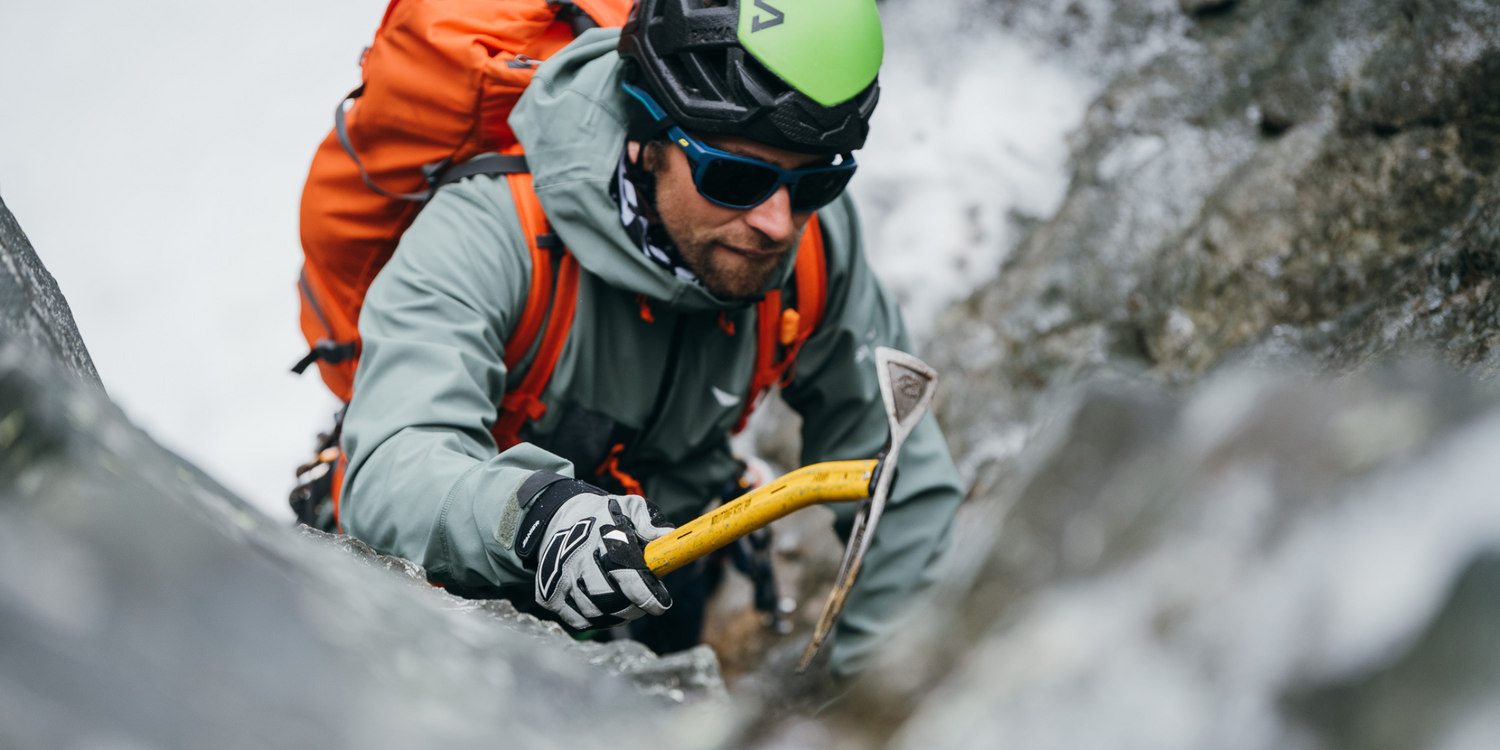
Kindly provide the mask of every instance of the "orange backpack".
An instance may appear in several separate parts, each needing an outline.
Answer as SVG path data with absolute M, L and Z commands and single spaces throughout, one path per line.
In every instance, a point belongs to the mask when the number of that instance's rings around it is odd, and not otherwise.
M 394 252 L 400 237 L 437 187 L 474 174 L 506 174 L 531 253 L 532 273 L 526 306 L 504 350 L 505 365 L 514 369 L 543 337 L 525 377 L 504 396 L 492 433 L 502 450 L 518 443 L 520 428 L 546 411 L 540 400 L 571 326 L 578 288 L 579 265 L 552 232 L 526 170 L 523 152 L 506 120 L 539 65 L 589 27 L 623 25 L 632 0 L 576 0 L 572 3 L 549 3 L 544 0 L 392 0 L 362 63 L 363 82 L 335 111 L 335 127 L 316 152 L 302 197 L 300 223 L 305 262 L 299 282 L 302 329 L 312 349 L 294 369 L 299 374 L 316 361 L 326 386 L 346 404 L 351 398 L 360 347 L 357 319 L 369 285 Z M 736 432 L 771 386 L 787 378 L 797 352 L 822 318 L 827 289 L 821 230 L 814 216 L 803 236 L 796 263 L 797 308 L 783 310 L 780 291 L 771 292 L 759 305 L 756 367 Z M 333 468 L 335 497 L 342 478 L 342 460 Z

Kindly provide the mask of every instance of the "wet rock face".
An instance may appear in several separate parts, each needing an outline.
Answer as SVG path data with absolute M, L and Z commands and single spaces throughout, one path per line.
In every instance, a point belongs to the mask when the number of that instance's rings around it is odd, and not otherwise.
M 1354 369 L 1385 353 L 1412 346 L 1434 350 L 1456 365 L 1483 371 L 1496 362 L 1496 298 L 1491 289 L 1500 244 L 1500 9 L 1492 3 L 1265 0 L 1062 4 L 1021 0 L 1000 5 L 1002 18 L 1093 60 L 1112 80 L 1073 137 L 1075 176 L 1062 210 L 1034 230 L 1012 255 L 998 280 L 949 315 L 931 350 L 948 383 L 939 409 L 962 453 L 994 441 L 993 424 L 1029 422 L 1035 397 L 1056 385 L 1103 373 L 1144 374 L 1167 384 L 1188 384 L 1228 358 L 1310 358 L 1337 372 Z M 1134 39 L 1106 29 L 1134 18 Z
M 451 611 L 481 613 L 498 621 L 506 628 L 531 638 L 546 648 L 565 651 L 611 675 L 622 675 L 631 679 L 644 695 L 664 699 L 667 705 L 691 704 L 703 701 L 723 701 L 727 696 L 715 653 L 705 645 L 666 656 L 658 656 L 642 643 L 625 639 L 606 642 L 576 641 L 557 622 L 545 621 L 519 611 L 509 600 L 478 600 L 464 599 L 432 588 L 423 567 L 403 558 L 379 554 L 362 542 L 346 535 L 326 533 L 301 524 L 297 530 L 301 536 L 338 549 L 361 566 L 395 574 L 401 579 L 417 584 L 417 588 Z
M 0 330 L 9 338 L 25 340 L 49 353 L 68 370 L 80 377 L 97 385 L 99 378 L 86 348 L 77 330 L 67 303 L 54 279 L 42 264 L 13 215 L 0 198 Z
M 1500 400 L 1460 380 L 1427 371 L 1397 370 L 1333 385 L 1246 373 L 1217 375 L 1181 398 L 1138 386 L 1094 386 L 1070 400 L 1016 461 L 995 493 L 964 508 L 957 558 L 933 602 L 837 709 L 825 715 L 820 729 L 858 746 L 883 747 L 1400 748 L 1492 747 L 1500 734 L 1500 645 L 1496 555 L 1500 553 L 1500 463 L 1492 459 L 1500 438 Z
M 1479 749 L 1493 745 L 1500 733 L 1500 695 L 1495 688 L 1500 682 L 1500 554 L 1491 553 L 1472 561 L 1453 587 L 1448 602 L 1410 650 L 1391 664 L 1327 684 L 1292 691 L 1282 704 L 1325 739 L 1329 747 L 1380 750 L 1440 745 Z
M 513 742 L 540 747 L 634 747 L 670 721 L 669 707 L 697 703 L 705 721 L 722 710 L 723 688 L 712 653 L 701 650 L 659 660 L 637 643 L 578 644 L 559 630 L 505 606 L 460 600 L 431 587 L 416 565 L 370 554 L 348 538 L 310 539 L 267 519 L 131 426 L 99 389 L 60 375 L 50 358 L 18 340 L 0 342 L 0 745 L 8 747 L 454 747 Z M 708 727 L 731 731 L 729 721 L 709 721 Z

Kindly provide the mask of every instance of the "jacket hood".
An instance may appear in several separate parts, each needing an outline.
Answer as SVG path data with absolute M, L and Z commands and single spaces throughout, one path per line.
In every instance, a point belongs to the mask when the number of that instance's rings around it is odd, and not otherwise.
M 720 299 L 696 283 L 679 278 L 649 259 L 629 238 L 620 222 L 618 204 L 608 193 L 626 138 L 629 101 L 622 87 L 622 64 L 617 52 L 619 29 L 590 29 L 540 67 L 508 120 L 526 154 L 536 192 L 554 228 L 583 268 L 616 287 L 660 301 L 683 311 L 713 311 L 744 306 L 745 301 Z M 767 289 L 784 285 L 793 268 L 794 252 L 787 255 Z

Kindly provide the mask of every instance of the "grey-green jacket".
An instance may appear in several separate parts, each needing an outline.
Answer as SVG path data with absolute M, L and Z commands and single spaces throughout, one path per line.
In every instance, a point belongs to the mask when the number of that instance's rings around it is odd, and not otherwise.
M 530 597 L 532 574 L 514 553 L 518 486 L 535 471 L 547 470 L 588 480 L 613 442 L 627 442 L 624 466 L 643 483 L 647 495 L 679 524 L 697 515 L 738 471 L 727 440 L 746 398 L 756 350 L 753 305 L 725 301 L 663 270 L 639 251 L 625 234 L 608 187 L 625 139 L 625 95 L 621 90 L 616 31 L 592 30 L 542 66 L 509 120 L 527 153 L 537 193 L 556 232 L 583 267 L 573 328 L 543 398 L 548 410 L 521 435 L 528 441 L 499 454 L 489 432 L 510 377 L 501 353 L 525 305 L 531 275 L 529 254 L 505 178 L 477 177 L 443 188 L 419 215 L 369 290 L 359 322 L 364 345 L 342 438 L 349 460 L 341 503 L 342 528 L 379 550 L 421 563 L 433 580 L 470 595 Z M 847 196 L 821 211 L 830 289 L 824 321 L 802 349 L 784 398 L 803 418 L 803 462 L 874 458 L 885 440 L 886 426 L 870 351 L 878 344 L 911 350 L 898 308 L 864 261 L 855 209 Z M 837 630 L 832 666 L 838 674 L 852 674 L 891 625 L 898 609 L 932 576 L 961 497 L 957 475 L 939 429 L 930 414 L 902 449 L 898 484 Z M 845 535 L 856 504 L 832 505 Z M 654 323 L 639 315 L 638 294 L 650 299 Z M 790 259 L 773 284 L 790 286 Z M 729 336 L 717 321 L 724 310 L 736 332 Z

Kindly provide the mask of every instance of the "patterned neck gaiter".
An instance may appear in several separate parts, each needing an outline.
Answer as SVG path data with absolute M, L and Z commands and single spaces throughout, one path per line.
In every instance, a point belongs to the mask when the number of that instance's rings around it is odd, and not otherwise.
M 650 221 L 647 217 L 642 204 L 650 200 L 652 188 L 639 184 L 642 179 L 650 179 L 650 175 L 636 175 L 637 170 L 628 160 L 628 146 L 622 150 L 615 177 L 610 183 L 610 194 L 619 205 L 621 222 L 626 233 L 639 250 L 653 261 L 678 277 L 696 283 L 700 283 L 698 277 L 688 266 L 668 234 L 663 227 Z

